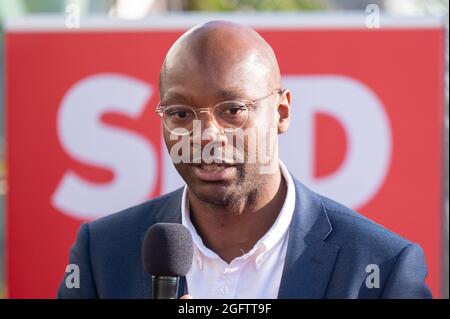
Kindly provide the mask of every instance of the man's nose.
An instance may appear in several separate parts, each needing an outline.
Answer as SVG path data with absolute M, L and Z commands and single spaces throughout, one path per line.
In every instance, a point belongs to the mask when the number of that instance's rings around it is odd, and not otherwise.
M 207 111 L 201 111 L 199 115 L 199 119 L 201 124 L 201 142 L 202 146 L 212 142 L 219 143 L 223 146 L 227 145 L 226 144 L 226 137 L 223 131 L 214 120 L 212 113 Z

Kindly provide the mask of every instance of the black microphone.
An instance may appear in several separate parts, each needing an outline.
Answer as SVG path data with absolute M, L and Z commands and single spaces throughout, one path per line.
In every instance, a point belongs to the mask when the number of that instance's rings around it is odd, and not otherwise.
M 151 275 L 152 281 L 152 299 L 176 299 L 177 295 L 180 277 L 186 275 L 192 265 L 193 255 L 193 241 L 189 230 L 181 224 L 171 223 L 158 223 L 150 226 L 145 235 L 142 250 L 143 263 L 145 271 Z

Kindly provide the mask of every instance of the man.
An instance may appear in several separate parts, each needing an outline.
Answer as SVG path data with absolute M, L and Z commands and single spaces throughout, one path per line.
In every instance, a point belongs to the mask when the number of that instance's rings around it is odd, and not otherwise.
M 288 130 L 290 119 L 290 91 L 282 88 L 279 68 L 274 52 L 261 36 L 250 28 L 228 22 L 214 21 L 192 28 L 177 40 L 167 54 L 160 73 L 160 103 L 157 109 L 163 123 L 164 138 L 177 170 L 187 185 L 176 191 L 124 211 L 81 226 L 77 240 L 70 253 L 70 263 L 80 266 L 80 288 L 67 288 L 63 279 L 57 295 L 61 298 L 148 298 L 150 294 L 150 276 L 143 271 L 141 252 L 143 236 L 148 227 L 159 222 L 182 223 L 190 230 L 194 241 L 194 255 L 192 267 L 184 279 L 179 295 L 188 294 L 194 298 L 430 298 L 431 294 L 424 282 L 427 272 L 422 249 L 338 203 L 314 193 L 294 178 L 278 158 L 276 138 L 273 146 L 269 142 L 273 137 Z M 270 156 L 264 162 L 261 150 L 268 150 Z

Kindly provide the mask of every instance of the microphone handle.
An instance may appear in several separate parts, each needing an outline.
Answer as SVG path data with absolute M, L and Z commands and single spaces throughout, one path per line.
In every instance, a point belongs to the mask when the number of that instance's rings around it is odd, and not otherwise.
M 152 299 L 177 299 L 179 283 L 179 276 L 152 276 Z

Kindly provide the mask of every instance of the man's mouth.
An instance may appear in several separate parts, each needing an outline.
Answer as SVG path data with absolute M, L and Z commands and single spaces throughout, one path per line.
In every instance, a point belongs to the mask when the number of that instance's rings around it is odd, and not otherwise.
M 205 181 L 219 181 L 228 179 L 232 177 L 236 172 L 237 168 L 231 164 L 213 163 L 209 164 L 203 163 L 196 164 L 190 164 L 195 175 L 198 179 Z
M 229 167 L 229 165 L 217 164 L 201 164 L 200 166 L 196 166 L 206 171 L 211 172 L 215 172 L 220 171 L 228 167 Z

